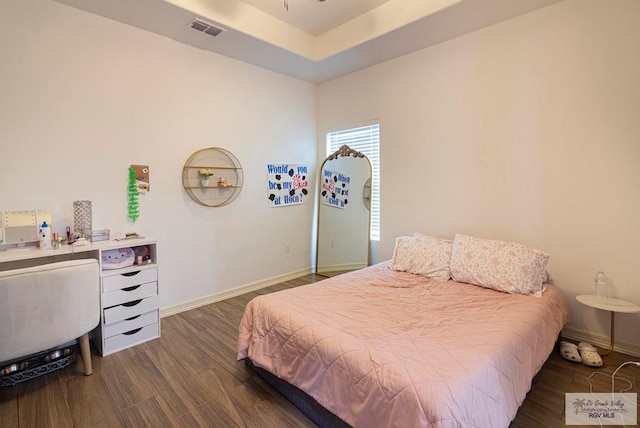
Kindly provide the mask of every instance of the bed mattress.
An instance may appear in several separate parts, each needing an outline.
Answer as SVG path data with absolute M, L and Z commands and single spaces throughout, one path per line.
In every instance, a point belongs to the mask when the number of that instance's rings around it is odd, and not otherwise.
M 555 286 L 547 285 L 542 297 L 512 295 L 464 283 L 431 280 L 419 275 L 393 271 L 387 262 L 309 285 L 257 297 L 247 305 L 239 328 L 238 359 L 250 358 L 253 363 L 306 392 L 323 406 L 352 426 L 419 427 L 507 427 L 530 389 L 532 379 L 548 357 L 563 326 L 568 322 L 569 312 L 565 298 Z

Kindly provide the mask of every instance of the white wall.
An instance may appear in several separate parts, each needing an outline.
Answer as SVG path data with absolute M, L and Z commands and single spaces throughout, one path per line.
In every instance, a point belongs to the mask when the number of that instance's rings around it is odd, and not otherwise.
M 640 304 L 640 26 L 640 2 L 633 0 L 568 0 L 319 86 L 319 135 L 340 125 L 379 118 L 381 126 L 381 240 L 374 255 L 374 262 L 390 258 L 396 237 L 418 231 L 450 239 L 457 232 L 488 238 L 510 240 L 541 248 L 551 254 L 548 270 L 571 304 L 572 319 L 567 330 L 573 337 L 605 342 L 609 333 L 609 313 L 578 305 L 574 295 L 594 293 L 594 275 L 601 269 L 609 276 L 611 295 Z M 640 315 L 617 315 L 617 338 L 626 351 L 640 354 Z
M 169 307 L 216 294 L 229 289 L 309 269 L 313 203 L 285 208 L 267 208 L 266 163 L 301 163 L 316 171 L 316 86 L 178 43 L 163 37 L 46 0 L 2 1 L 0 12 L 0 211 L 42 208 L 52 208 L 54 231 L 61 231 L 73 221 L 72 201 L 86 199 L 93 201 L 93 229 L 108 228 L 117 234 L 133 230 L 158 240 L 161 308 Z M 235 154 L 244 168 L 245 185 L 238 199 L 229 206 L 218 208 L 200 207 L 185 194 L 181 182 L 182 167 L 189 155 L 200 148 L 220 146 Z M 140 198 L 141 216 L 134 226 L 126 219 L 128 165 L 150 164 L 151 192 Z M 290 244 L 291 252 L 284 254 L 285 242 Z M 315 183 L 315 172 L 309 181 Z

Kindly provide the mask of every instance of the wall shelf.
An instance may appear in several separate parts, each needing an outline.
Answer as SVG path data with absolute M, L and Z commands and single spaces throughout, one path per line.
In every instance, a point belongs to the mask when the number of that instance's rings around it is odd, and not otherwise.
M 243 184 L 243 171 L 238 159 L 230 152 L 221 148 L 213 147 L 199 150 L 192 154 L 185 163 L 182 175 L 183 187 L 189 196 L 198 204 L 209 207 L 221 207 L 234 201 L 241 191 Z M 200 174 L 200 170 L 206 170 L 213 174 L 207 182 Z M 226 180 L 227 185 L 221 185 L 221 180 Z

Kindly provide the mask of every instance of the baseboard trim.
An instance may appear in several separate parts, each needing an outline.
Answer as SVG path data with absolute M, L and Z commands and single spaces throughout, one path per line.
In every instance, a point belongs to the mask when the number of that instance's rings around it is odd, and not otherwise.
M 243 285 L 234 288 L 195 299 L 160 309 L 160 316 L 161 318 L 176 314 L 238 296 L 296 278 L 312 273 L 311 268 L 309 267 L 281 275 L 266 279 Z
M 610 342 L 610 337 L 596 334 L 586 331 L 570 327 L 565 327 L 561 333 L 562 337 L 579 342 L 587 342 L 602 348 L 608 349 Z M 616 340 L 614 344 L 614 351 L 637 357 L 640 357 L 640 345 Z

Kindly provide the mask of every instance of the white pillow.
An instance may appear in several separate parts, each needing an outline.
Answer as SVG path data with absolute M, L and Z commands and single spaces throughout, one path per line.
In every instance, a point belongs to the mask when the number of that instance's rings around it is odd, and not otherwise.
M 449 263 L 451 256 L 452 241 L 443 240 L 425 235 L 416 234 L 412 237 L 405 236 L 397 238 L 392 260 L 391 267 L 393 270 L 406 272 L 422 275 L 432 279 L 445 281 L 450 279 Z
M 542 293 L 545 270 L 549 255 L 542 251 L 524 246 L 520 244 L 494 240 L 483 239 L 457 234 L 454 239 L 450 262 L 451 276 L 455 281 L 473 284 L 513 294 L 533 295 L 540 297 Z

